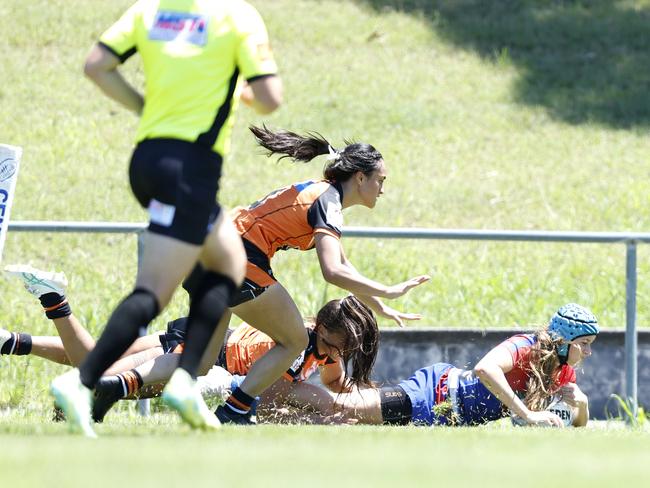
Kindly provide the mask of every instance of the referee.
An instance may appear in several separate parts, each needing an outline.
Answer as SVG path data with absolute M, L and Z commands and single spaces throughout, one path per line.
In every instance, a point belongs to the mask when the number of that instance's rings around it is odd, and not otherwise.
M 84 73 L 110 98 L 141 115 L 129 169 L 131 188 L 140 205 L 149 211 L 149 225 L 144 237 L 144 251 L 134 289 L 115 309 L 96 345 L 79 367 L 52 380 L 51 391 L 73 429 L 94 437 L 90 416 L 93 389 L 103 372 L 120 357 L 138 336 L 139 329 L 149 324 L 167 304 L 176 288 L 198 261 L 206 271 L 191 296 L 185 348 L 178 367 L 163 393 L 163 400 L 177 411 L 191 427 L 208 429 L 218 427 L 219 422 L 206 406 L 195 384 L 196 373 L 204 350 L 231 297 L 241 284 L 245 273 L 246 257 L 242 243 L 233 225 L 217 203 L 217 194 L 223 159 L 228 151 L 235 109 L 240 99 L 260 113 L 269 113 L 278 108 L 282 100 L 282 87 L 263 20 L 255 9 L 243 0 L 139 0 L 102 35 L 87 57 Z M 144 96 L 120 75 L 118 66 L 137 52 L 142 57 L 145 77 Z

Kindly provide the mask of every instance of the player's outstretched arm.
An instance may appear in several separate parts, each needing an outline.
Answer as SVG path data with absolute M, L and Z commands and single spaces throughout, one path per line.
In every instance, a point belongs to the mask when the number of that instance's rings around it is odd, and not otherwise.
M 371 296 L 390 299 L 400 297 L 413 288 L 425 283 L 431 278 L 427 275 L 421 275 L 395 285 L 388 286 L 365 277 L 358 272 L 349 262 L 346 258 L 339 240 L 331 235 L 318 232 L 315 237 L 315 243 L 321 269 L 324 278 L 327 282 L 349 291 L 356 295 Z
M 563 424 L 560 418 L 554 413 L 546 411 L 537 412 L 529 410 L 521 399 L 517 396 L 508 383 L 505 374 L 513 368 L 512 358 L 508 351 L 500 347 L 495 347 L 489 352 L 478 362 L 474 368 L 474 373 L 488 390 L 494 394 L 509 410 L 531 425 L 551 426 L 562 427 Z

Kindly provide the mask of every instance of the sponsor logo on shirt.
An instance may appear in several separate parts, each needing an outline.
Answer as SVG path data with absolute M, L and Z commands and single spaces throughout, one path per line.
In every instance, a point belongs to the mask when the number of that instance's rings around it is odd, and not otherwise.
M 155 19 L 149 33 L 149 39 L 154 41 L 173 42 L 185 42 L 201 46 L 207 45 L 208 17 L 203 15 L 171 11 L 164 11 L 162 10 L 157 12 Z

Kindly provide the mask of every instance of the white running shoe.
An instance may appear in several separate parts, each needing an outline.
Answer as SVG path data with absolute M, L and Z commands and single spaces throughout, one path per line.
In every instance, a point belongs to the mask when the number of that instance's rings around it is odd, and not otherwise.
M 205 376 L 199 376 L 196 381 L 197 386 L 204 399 L 215 399 L 219 403 L 223 403 L 231 393 L 233 375 L 223 368 L 215 365 L 208 372 Z
M 9 275 L 14 276 L 22 280 L 25 288 L 27 291 L 38 298 L 47 293 L 54 292 L 64 296 L 68 281 L 63 272 L 49 272 L 40 270 L 28 265 L 7 265 L 4 269 Z
M 63 410 L 70 427 L 71 431 L 82 433 L 86 436 L 93 438 L 97 437 L 91 425 L 91 416 L 92 394 L 91 390 L 86 387 L 80 382 L 79 369 L 75 368 L 54 379 L 51 384 L 50 390 L 55 399 L 55 404 Z
M 4 329 L 0 328 L 0 349 L 3 347 L 6 342 L 12 338 L 12 333 Z
M 176 410 L 181 416 L 185 422 L 189 424 L 192 428 L 200 428 L 206 430 L 213 430 L 219 428 L 221 424 L 214 414 L 209 410 L 202 397 L 199 388 L 196 383 L 186 371 L 180 368 L 177 368 L 164 389 L 162 394 L 162 398 L 165 403 Z

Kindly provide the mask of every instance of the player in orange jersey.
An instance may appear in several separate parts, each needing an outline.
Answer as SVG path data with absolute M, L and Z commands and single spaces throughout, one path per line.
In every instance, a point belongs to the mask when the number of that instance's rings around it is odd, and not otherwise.
M 322 384 L 330 391 L 340 393 L 371 386 L 370 375 L 377 353 L 379 338 L 379 331 L 373 312 L 353 295 L 339 300 L 331 300 L 321 308 L 314 319 L 305 321 L 304 325 L 309 339 L 307 348 L 299 354 L 270 393 L 277 404 L 300 400 L 294 396 L 320 394 L 320 389 L 298 387 L 318 370 Z M 10 332 L 0 327 L 0 355 L 35 355 L 61 364 L 78 365 L 95 345 L 94 340 L 72 312 L 66 294 L 67 279 L 64 274 L 41 271 L 30 266 L 19 265 L 6 267 L 5 272 L 21 280 L 27 290 L 39 300 L 58 331 L 59 336 L 35 336 L 22 332 Z M 138 338 L 124 355 L 110 367 L 96 385 L 92 416 L 95 421 L 101 421 L 110 407 L 121 398 L 145 397 L 158 394 L 173 372 L 184 347 L 188 318 L 184 317 L 168 322 L 167 331 Z M 228 330 L 227 339 L 213 367 L 201 372 L 198 382 L 203 396 L 218 396 L 242 382 L 234 376 L 246 376 L 253 364 L 275 346 L 274 340 L 245 323 L 233 330 Z M 61 313 L 52 315 L 53 308 Z
M 382 154 L 369 144 L 354 143 L 337 150 L 319 134 L 309 133 L 304 136 L 288 131 L 272 131 L 265 127 L 250 127 L 258 143 L 269 151 L 269 155 L 278 154 L 296 161 L 308 162 L 320 155 L 328 155 L 323 180 L 302 182 L 279 189 L 247 207 L 238 209 L 233 218 L 235 226 L 243 240 L 248 259 L 246 277 L 243 287 L 231 303 L 230 312 L 271 337 L 277 345 L 254 364 L 241 387 L 235 390 L 224 406 L 218 408 L 216 413 L 221 422 L 249 423 L 248 413 L 252 401 L 285 372 L 295 358 L 307 345 L 308 339 L 301 314 L 289 293 L 274 277 L 270 262 L 276 252 L 283 249 L 316 250 L 323 276 L 327 282 L 351 292 L 381 316 L 391 318 L 402 326 L 404 320 L 418 319 L 420 315 L 402 313 L 383 304 L 379 298 L 398 298 L 430 278 L 424 274 L 395 285 L 385 285 L 367 278 L 357 271 L 347 258 L 340 241 L 343 222 L 342 211 L 357 204 L 372 209 L 382 193 L 387 171 Z M 212 364 L 222 345 L 230 314 L 225 313 L 203 358 Z M 198 268 L 186 283 L 186 287 L 192 296 L 194 282 L 202 274 Z

